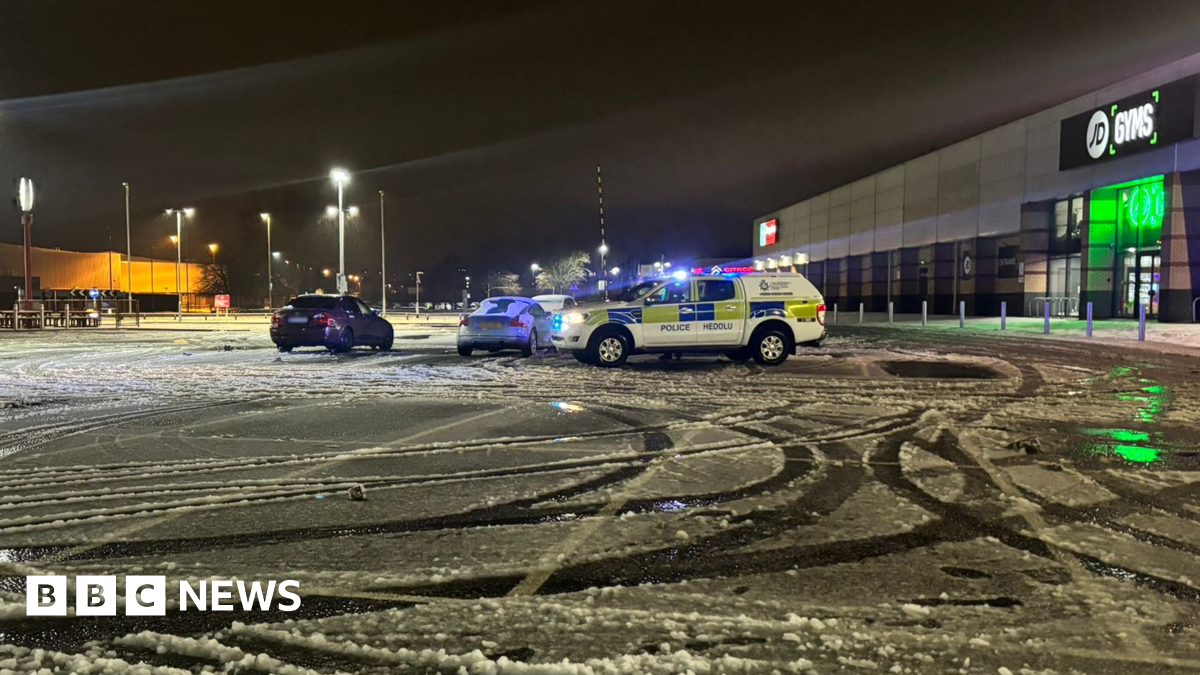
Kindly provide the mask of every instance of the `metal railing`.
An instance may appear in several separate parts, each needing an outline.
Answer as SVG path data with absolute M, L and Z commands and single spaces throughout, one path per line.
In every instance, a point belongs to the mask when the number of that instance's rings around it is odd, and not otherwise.
M 137 300 L 126 299 L 105 301 L 72 299 L 47 299 L 28 302 L 16 301 L 11 311 L 0 311 L 0 329 L 18 330 L 22 329 L 69 328 L 92 328 L 101 326 L 106 318 L 118 329 L 123 323 L 131 320 L 139 326 L 141 317 Z
M 1033 317 L 1043 317 L 1048 303 L 1050 308 L 1049 315 L 1053 317 L 1070 317 L 1079 315 L 1079 299 L 1075 297 L 1064 297 L 1043 296 L 1033 298 L 1028 302 L 1026 315 Z

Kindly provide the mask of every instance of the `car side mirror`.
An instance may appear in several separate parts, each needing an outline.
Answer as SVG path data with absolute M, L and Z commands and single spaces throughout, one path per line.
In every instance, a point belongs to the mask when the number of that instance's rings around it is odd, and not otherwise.
M 379 309 L 373 309 L 371 313 L 375 316 L 380 316 L 381 314 L 381 310 Z

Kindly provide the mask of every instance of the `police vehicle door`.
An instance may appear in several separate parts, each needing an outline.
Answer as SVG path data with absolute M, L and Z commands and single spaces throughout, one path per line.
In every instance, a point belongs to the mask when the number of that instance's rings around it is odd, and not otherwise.
M 732 279 L 696 279 L 696 317 L 697 343 L 703 345 L 740 345 L 745 324 L 745 299 L 742 295 L 741 285 Z
M 696 343 L 696 306 L 693 300 L 692 283 L 690 279 L 670 281 L 651 292 L 643 299 L 643 339 L 646 347 L 688 346 Z

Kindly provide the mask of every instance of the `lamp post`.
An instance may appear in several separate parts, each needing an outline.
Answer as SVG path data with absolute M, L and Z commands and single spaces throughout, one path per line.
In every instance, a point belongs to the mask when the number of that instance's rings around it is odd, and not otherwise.
M 128 182 L 122 183 L 124 190 L 125 212 L 127 244 L 127 300 L 129 305 L 128 310 L 129 314 L 133 312 L 132 296 L 133 286 L 132 259 L 130 217 L 130 187 Z
M 381 246 L 381 316 L 386 317 L 387 309 L 387 292 L 386 269 L 385 219 L 384 191 L 379 190 L 380 208 L 380 224 Z
M 339 231 L 339 264 L 337 282 L 338 293 L 343 295 L 348 293 L 348 286 L 345 271 L 345 220 L 346 212 L 343 205 L 344 199 L 344 185 L 350 181 L 350 173 L 344 169 L 336 168 L 330 172 L 330 179 L 336 184 L 338 197 L 337 211 Z
M 212 263 L 215 264 L 216 262 L 216 254 L 218 250 L 219 245 L 215 243 L 211 243 L 207 246 L 212 256 Z
M 22 213 L 22 222 L 24 241 L 23 247 L 24 261 L 24 309 L 32 311 L 32 267 L 31 244 L 31 229 L 33 216 L 34 188 L 32 180 L 22 177 L 19 182 L 19 190 L 18 199 L 19 207 Z M 18 322 L 14 319 L 13 326 L 17 326 Z
M 536 263 L 532 263 L 530 266 L 531 274 L 531 282 L 535 288 L 536 291 L 536 282 L 537 274 L 541 267 Z
M 600 288 L 599 290 L 603 292 L 603 296 L 606 301 L 608 299 L 607 282 L 604 277 L 603 272 L 605 268 L 605 258 L 609 250 L 607 245 L 603 241 L 599 247 L 600 259 L 600 264 L 598 268 L 600 272 L 598 275 Z
M 416 313 L 419 319 L 421 306 L 420 303 L 420 289 L 421 277 L 423 274 L 422 270 L 415 273 L 416 281 Z
M 183 293 L 180 284 L 181 251 L 182 247 L 182 220 L 184 216 L 191 218 L 194 213 L 194 209 L 189 207 L 187 208 L 175 208 L 167 209 L 166 214 L 175 216 L 177 231 L 172 240 L 176 246 L 177 252 L 177 257 L 175 274 L 176 278 L 177 304 L 177 321 L 181 321 Z
M 599 276 L 599 290 L 603 292 L 604 299 L 608 300 L 607 284 L 602 273 L 605 268 L 605 259 L 608 249 L 606 244 L 605 219 L 602 184 L 602 170 L 601 165 L 597 164 L 597 174 L 599 225 L 600 242 L 599 251 L 600 255 L 599 268 L 602 272 Z
M 270 233 L 271 223 L 271 213 L 264 212 L 259 215 L 261 219 L 266 225 L 267 238 L 268 282 L 268 300 L 267 305 L 269 309 L 273 307 L 273 257 L 271 253 L 271 237 Z

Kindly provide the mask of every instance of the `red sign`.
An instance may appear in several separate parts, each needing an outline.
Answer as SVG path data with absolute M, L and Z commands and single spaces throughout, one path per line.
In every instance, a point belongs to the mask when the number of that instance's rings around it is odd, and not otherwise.
M 768 246 L 775 245 L 777 240 L 777 220 L 773 219 L 760 223 L 759 242 L 759 246 Z
M 230 309 L 230 295 L 224 294 L 214 295 L 214 308 L 219 309 Z

